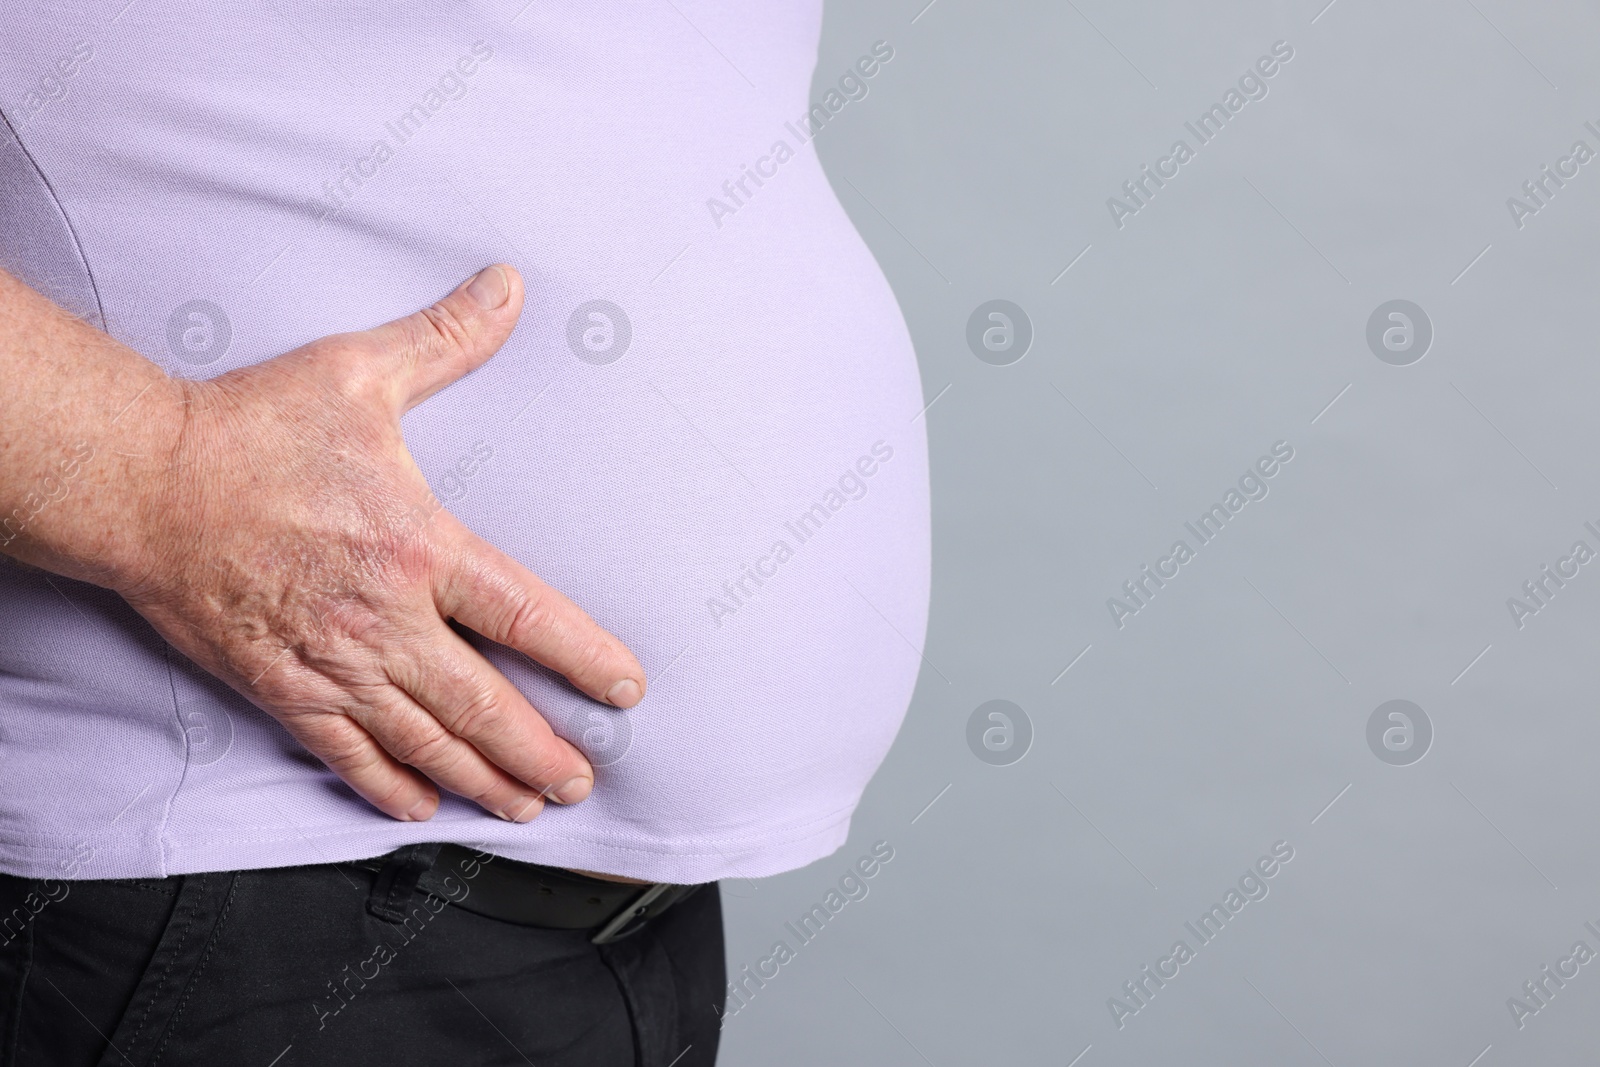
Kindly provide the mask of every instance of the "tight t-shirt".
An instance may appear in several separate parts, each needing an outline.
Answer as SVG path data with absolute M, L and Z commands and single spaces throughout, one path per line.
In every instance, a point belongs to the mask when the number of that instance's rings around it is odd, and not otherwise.
M 512 649 L 474 642 L 597 768 L 591 799 L 513 826 L 448 793 L 432 821 L 399 823 L 370 808 L 268 716 L 175 651 L 116 594 L 0 558 L 0 870 L 32 877 L 128 877 L 351 860 L 427 839 L 473 844 L 515 859 L 681 883 L 779 872 L 832 852 L 905 714 L 921 660 L 930 573 L 923 397 L 908 333 L 885 279 L 839 204 L 817 160 L 815 140 L 896 74 L 892 44 L 869 41 L 818 100 L 810 97 L 821 23 L 821 0 L 346 2 L 140 0 L 132 5 L 11 0 L 0 8 L 0 265 L 174 374 L 202 379 L 275 356 L 327 334 L 367 328 L 426 306 L 489 262 L 515 263 L 528 285 L 519 327 L 494 359 L 404 416 L 404 438 L 440 501 L 467 525 L 569 596 L 636 651 L 651 681 L 645 701 L 627 713 L 592 702 Z

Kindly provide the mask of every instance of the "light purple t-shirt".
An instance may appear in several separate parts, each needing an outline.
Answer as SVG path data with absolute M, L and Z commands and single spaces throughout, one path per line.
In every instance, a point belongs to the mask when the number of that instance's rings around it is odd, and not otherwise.
M 0 870 L 29 876 L 124 877 L 347 860 L 427 839 L 475 843 L 512 858 L 680 883 L 776 873 L 835 850 L 909 703 L 925 631 L 930 560 L 923 399 L 910 339 L 887 283 L 832 192 L 812 142 L 897 74 L 892 44 L 867 41 L 822 99 L 811 100 L 822 0 L 503 0 L 450 3 L 167 0 L 104 3 L 9 0 L 0 12 L 0 265 L 179 376 L 208 377 L 275 356 L 326 334 L 366 328 L 426 306 L 488 262 L 514 262 L 528 281 L 526 312 L 498 357 L 405 416 L 405 438 L 438 497 L 461 520 L 567 594 L 636 651 L 651 678 L 647 699 L 627 714 L 593 703 L 517 653 L 479 640 L 477 645 L 598 768 L 591 799 L 512 826 L 449 794 L 430 823 L 398 823 L 368 807 L 266 715 L 183 658 L 115 594 L 0 559 Z

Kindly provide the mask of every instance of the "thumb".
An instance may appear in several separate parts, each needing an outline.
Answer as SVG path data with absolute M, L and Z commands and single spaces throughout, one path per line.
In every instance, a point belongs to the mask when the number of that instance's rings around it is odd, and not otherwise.
M 522 281 L 514 267 L 502 264 L 489 266 L 430 307 L 365 332 L 368 341 L 398 365 L 391 379 L 400 411 L 409 410 L 491 358 L 511 334 L 521 313 L 524 297 Z

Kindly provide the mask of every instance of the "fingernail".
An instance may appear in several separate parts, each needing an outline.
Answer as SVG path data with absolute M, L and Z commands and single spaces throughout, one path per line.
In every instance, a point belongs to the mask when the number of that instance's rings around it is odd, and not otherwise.
M 509 283 L 504 271 L 498 266 L 491 266 L 478 273 L 466 286 L 466 293 L 485 310 L 495 310 L 504 305 L 509 297 Z
M 642 696 L 639 684 L 632 679 L 623 679 L 612 686 L 606 693 L 606 701 L 617 707 L 627 709 L 638 703 Z
M 424 797 L 415 804 L 408 812 L 405 818 L 409 821 L 425 821 L 430 818 L 437 808 L 438 804 L 437 798 L 431 797 Z
M 558 788 L 550 792 L 550 798 L 562 804 L 575 804 L 587 798 L 592 791 L 593 783 L 591 778 L 580 776 L 571 779 Z
M 542 807 L 539 796 L 524 795 L 494 814 L 504 820 L 516 823 L 524 823 L 530 821 L 538 814 Z

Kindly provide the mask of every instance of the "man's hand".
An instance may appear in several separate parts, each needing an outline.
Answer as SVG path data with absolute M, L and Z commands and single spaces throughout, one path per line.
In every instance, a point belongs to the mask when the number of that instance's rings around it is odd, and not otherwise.
M 398 820 L 427 820 L 439 805 L 433 782 L 508 820 L 528 821 L 550 800 L 574 804 L 590 793 L 594 772 L 580 752 L 558 736 L 512 684 L 446 623 L 449 619 L 563 674 L 586 695 L 626 709 L 643 697 L 644 671 L 630 651 L 574 604 L 443 511 L 403 444 L 400 415 L 489 359 L 510 334 L 524 302 L 521 280 L 510 267 L 490 267 L 429 309 L 366 332 L 328 337 L 272 360 L 179 387 L 187 410 L 169 454 L 131 508 L 136 555 L 122 558 L 105 579 L 177 649 L 264 709 L 368 801 Z

